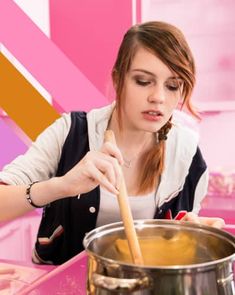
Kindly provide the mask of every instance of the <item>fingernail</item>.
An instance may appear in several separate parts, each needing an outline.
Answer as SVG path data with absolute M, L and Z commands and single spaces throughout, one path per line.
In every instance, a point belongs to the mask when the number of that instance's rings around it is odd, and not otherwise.
M 179 212 L 177 216 L 176 215 L 175 220 L 182 220 L 185 216 L 187 213 L 186 211 L 181 211 L 183 212 Z
M 216 221 L 213 225 L 213 227 L 220 229 L 221 229 L 225 226 L 224 225 L 222 222 L 218 221 Z
M 115 187 L 119 192 L 120 189 L 120 182 L 118 181 Z

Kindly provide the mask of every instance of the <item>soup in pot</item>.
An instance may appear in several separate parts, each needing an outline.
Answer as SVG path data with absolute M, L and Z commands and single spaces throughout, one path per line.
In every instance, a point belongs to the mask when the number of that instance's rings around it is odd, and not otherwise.
M 217 255 L 207 256 L 205 247 L 198 247 L 198 244 L 196 238 L 191 236 L 189 233 L 179 231 L 179 232 L 171 236 L 140 237 L 139 242 L 144 262 L 144 265 L 153 266 L 187 265 L 199 263 L 207 261 L 211 261 L 219 258 Z M 127 239 L 118 238 L 108 247 L 106 249 L 103 254 L 104 257 L 119 261 L 128 263 L 132 263 L 132 260 L 128 245 Z

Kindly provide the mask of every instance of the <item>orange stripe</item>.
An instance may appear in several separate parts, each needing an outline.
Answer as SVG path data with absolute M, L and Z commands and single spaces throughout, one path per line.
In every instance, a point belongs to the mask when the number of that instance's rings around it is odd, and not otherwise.
M 0 106 L 19 127 L 33 140 L 35 140 L 39 133 L 40 133 L 55 120 L 61 116 L 57 112 L 43 97 L 28 81 L 8 60 L 1 52 L 0 55 Z

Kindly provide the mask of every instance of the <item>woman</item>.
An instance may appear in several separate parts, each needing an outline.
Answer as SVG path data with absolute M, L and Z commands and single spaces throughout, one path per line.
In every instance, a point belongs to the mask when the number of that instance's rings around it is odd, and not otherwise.
M 38 263 L 48 263 L 59 264 L 69 259 L 83 249 L 82 243 L 85 233 L 98 226 L 120 220 L 119 210 L 117 200 L 119 173 L 118 165 L 122 165 L 132 212 L 134 219 L 153 218 L 182 218 L 219 227 L 223 226 L 223 220 L 215 218 L 201 218 L 197 217 L 201 202 L 206 193 L 208 175 L 206 165 L 199 150 L 197 137 L 194 132 L 172 121 L 173 111 L 180 105 L 184 105 L 192 115 L 197 116 L 192 107 L 190 99 L 195 82 L 195 68 L 193 56 L 182 33 L 174 26 L 161 22 L 149 22 L 134 26 L 125 34 L 112 73 L 113 82 L 116 93 L 116 102 L 104 108 L 87 113 L 79 112 L 66 114 L 41 134 L 26 154 L 16 159 L 1 172 L 0 179 L 5 185 L 0 185 L 1 219 L 4 220 L 18 216 L 36 207 L 45 206 L 32 260 Z M 113 130 L 117 143 L 117 147 L 108 142 L 104 143 L 104 133 L 107 128 Z

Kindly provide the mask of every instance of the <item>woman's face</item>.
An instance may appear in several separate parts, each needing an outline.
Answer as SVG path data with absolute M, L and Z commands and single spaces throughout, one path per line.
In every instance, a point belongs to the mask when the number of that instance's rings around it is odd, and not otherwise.
M 129 70 L 126 75 L 124 83 L 121 111 L 122 111 L 122 119 L 123 127 L 135 131 L 139 130 L 151 132 L 156 132 L 169 120 L 180 99 L 180 87 L 182 84 L 182 80 L 172 73 L 172 72 L 162 61 L 149 51 L 143 48 L 139 48 L 135 55 Z

